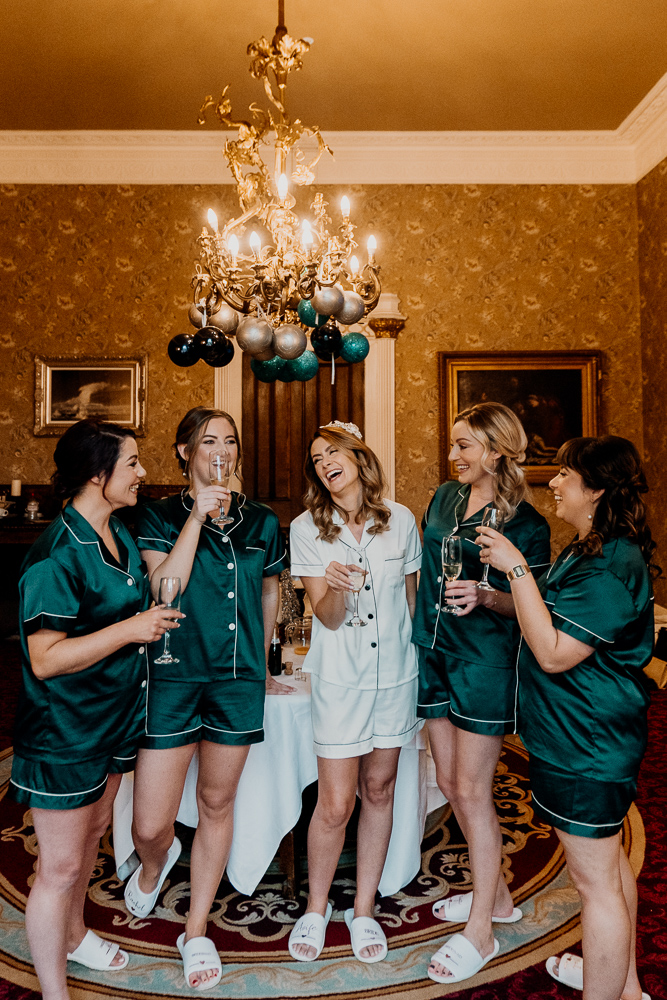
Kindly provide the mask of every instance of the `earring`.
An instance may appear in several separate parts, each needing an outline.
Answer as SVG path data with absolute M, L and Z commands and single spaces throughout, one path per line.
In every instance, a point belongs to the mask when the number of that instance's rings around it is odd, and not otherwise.
M 593 516 L 594 515 L 590 514 L 586 516 L 589 518 L 587 519 L 592 520 Z

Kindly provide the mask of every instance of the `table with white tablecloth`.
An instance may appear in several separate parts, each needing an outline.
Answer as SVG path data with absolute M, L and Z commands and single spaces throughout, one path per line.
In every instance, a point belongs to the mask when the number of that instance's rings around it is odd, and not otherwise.
M 233 886 L 245 895 L 252 895 L 272 861 L 283 838 L 296 826 L 301 810 L 303 789 L 317 780 L 317 759 L 314 753 L 310 705 L 310 677 L 304 672 L 304 681 L 282 676 L 278 680 L 296 687 L 297 694 L 267 697 L 264 718 L 265 741 L 251 746 L 238 788 L 234 812 L 234 834 L 226 875 Z M 435 783 L 432 764 L 423 736 L 420 732 L 400 754 L 395 794 L 393 830 L 379 888 L 380 895 L 392 895 L 416 877 L 421 865 L 421 845 L 427 814 L 445 802 Z M 114 806 L 113 832 L 116 867 L 120 878 L 126 879 L 139 862 L 131 838 L 133 774 L 124 775 Z M 189 768 L 177 820 L 190 827 L 197 826 L 196 784 L 198 757 L 196 753 Z M 302 661 L 289 650 L 296 666 Z

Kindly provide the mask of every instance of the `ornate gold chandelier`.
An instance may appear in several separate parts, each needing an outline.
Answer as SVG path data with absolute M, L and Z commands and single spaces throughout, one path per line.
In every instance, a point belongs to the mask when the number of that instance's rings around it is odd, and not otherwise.
M 227 139 L 223 152 L 236 184 L 241 213 L 220 228 L 214 211 L 207 213 L 211 232 L 205 226 L 199 238 L 200 256 L 192 282 L 195 296 L 188 316 L 199 332 L 175 336 L 167 348 L 172 361 L 185 368 L 201 359 L 213 367 L 223 367 L 234 357 L 233 335 L 239 347 L 252 356 L 252 371 L 261 381 L 306 381 L 317 373 L 319 360 L 363 361 L 369 351 L 368 339 L 358 332 L 341 333 L 339 326 L 355 325 L 377 305 L 381 291 L 374 236 L 368 238 L 366 264 L 359 266 L 348 197 L 341 198 L 339 226 L 334 230 L 322 193 L 316 193 L 310 206 L 310 217 L 300 218 L 293 212 L 296 202 L 289 186 L 304 187 L 315 181 L 314 168 L 324 154 L 332 155 L 317 126 L 306 126 L 289 115 L 286 104 L 287 76 L 302 67 L 302 55 L 309 50 L 312 39 L 291 39 L 284 24 L 284 0 L 279 0 L 279 23 L 271 43 L 263 37 L 248 46 L 252 77 L 261 81 L 271 106 L 266 110 L 250 105 L 251 121 L 234 119 L 226 86 L 218 102 L 208 95 L 200 111 L 199 124 L 203 124 L 211 108 L 224 128 L 237 130 L 237 139 Z M 261 152 L 273 135 L 274 172 L 267 167 Z M 309 161 L 303 148 L 303 140 L 316 140 L 317 148 Z M 268 236 L 266 243 L 253 227 L 245 249 L 247 226 L 253 222 Z

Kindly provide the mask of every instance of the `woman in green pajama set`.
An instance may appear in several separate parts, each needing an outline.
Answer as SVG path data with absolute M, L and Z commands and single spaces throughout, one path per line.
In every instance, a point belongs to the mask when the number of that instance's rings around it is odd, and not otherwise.
M 539 581 L 525 571 L 523 553 L 506 538 L 482 528 L 483 559 L 510 578 L 514 607 L 523 636 L 520 655 L 519 730 L 530 753 L 530 780 L 536 814 L 554 827 L 564 847 L 568 868 L 582 899 L 583 960 L 572 955 L 548 959 L 547 970 L 562 983 L 584 991 L 585 1000 L 639 1000 L 644 997 L 637 976 L 635 957 L 636 883 L 619 838 L 623 820 L 635 796 L 638 772 L 646 745 L 648 697 L 641 672 L 652 656 L 654 622 L 650 567 L 655 546 L 646 523 L 642 495 L 647 488 L 637 451 L 628 440 L 611 437 L 574 439 L 560 448 L 560 472 L 550 483 L 557 505 L 557 516 L 576 528 L 578 535 Z
M 157 607 L 148 611 L 148 585 L 138 550 L 122 523 L 110 516 L 115 509 L 136 504 L 136 490 L 144 475 L 133 434 L 125 427 L 82 420 L 67 430 L 56 447 L 54 485 L 58 495 L 70 501 L 30 550 L 23 567 L 19 588 L 23 685 L 19 703 L 9 796 L 31 809 L 39 848 L 36 876 L 26 905 L 26 929 L 44 1000 L 67 998 L 66 964 L 68 960 L 99 970 L 118 971 L 128 964 L 127 954 L 84 927 L 84 902 L 101 835 L 106 831 L 122 773 L 133 769 L 145 722 L 147 660 L 145 644 L 160 638 L 178 614 Z
M 412 634 L 419 653 L 418 715 L 428 719 L 428 732 L 439 787 L 448 798 L 468 843 L 474 893 L 456 894 L 434 903 L 433 914 L 443 921 L 466 924 L 463 932 L 450 938 L 430 961 L 428 977 L 443 983 L 460 982 L 476 974 L 499 950 L 491 922 L 512 922 L 521 918 L 501 873 L 501 833 L 493 799 L 493 779 L 505 733 L 516 732 L 516 650 L 519 638 L 516 623 L 502 613 L 511 602 L 505 577 L 492 571 L 488 579 L 494 591 L 480 590 L 475 583 L 483 576 L 476 530 L 487 507 L 497 507 L 505 516 L 505 534 L 523 548 L 530 564 L 548 566 L 550 559 L 549 530 L 546 520 L 525 499 L 526 489 L 523 472 L 517 463 L 523 460 L 527 439 L 518 418 L 505 405 L 488 402 L 459 413 L 453 427 L 449 459 L 457 465 L 458 481 L 445 482 L 436 492 L 424 518 L 424 554 Z M 462 539 L 462 571 L 460 579 L 447 583 L 442 579 L 441 540 L 454 534 Z M 446 611 L 457 606 L 457 615 Z
M 142 863 L 126 883 L 125 902 L 132 914 L 145 918 L 152 911 L 165 878 L 181 852 L 174 827 L 188 767 L 195 751 L 199 747 L 197 794 L 199 821 L 191 852 L 191 894 L 188 920 L 177 944 L 183 958 L 186 983 L 195 990 L 215 988 L 223 973 L 219 956 L 206 931 L 209 913 L 231 849 L 235 794 L 251 744 L 262 741 L 265 692 L 285 694 L 292 690 L 267 677 L 266 657 L 278 611 L 279 575 L 288 563 L 277 516 L 267 507 L 209 482 L 209 453 L 227 451 L 235 468 L 240 460 L 239 434 L 231 417 L 222 411 L 197 407 L 187 413 L 177 429 L 175 448 L 189 485 L 179 494 L 146 506 L 138 522 L 138 545 L 147 563 L 154 595 L 158 595 L 160 577 L 180 577 L 185 620 L 170 649 L 178 663 L 158 664 L 151 656 L 146 733 L 135 773 L 133 839 Z M 221 507 L 234 521 L 223 526 L 211 523 Z

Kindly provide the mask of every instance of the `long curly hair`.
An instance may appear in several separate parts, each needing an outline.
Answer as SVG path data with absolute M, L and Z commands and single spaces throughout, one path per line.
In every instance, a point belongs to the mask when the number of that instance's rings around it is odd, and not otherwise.
M 304 506 L 311 514 L 319 533 L 317 537 L 332 543 L 341 532 L 341 527 L 333 522 L 333 514 L 336 509 L 345 520 L 347 512 L 336 504 L 317 473 L 311 455 L 312 443 L 321 437 L 328 443 L 334 445 L 357 465 L 363 502 L 357 516 L 357 524 L 373 517 L 374 523 L 368 530 L 370 534 L 378 534 L 388 530 L 391 513 L 383 500 L 386 489 L 386 482 L 382 468 L 376 455 L 365 442 L 349 432 L 337 428 L 321 427 L 308 444 L 304 468 L 307 487 L 304 497 Z
M 495 505 L 507 521 L 514 517 L 518 505 L 530 495 L 523 470 L 518 463 L 525 461 L 525 454 L 528 443 L 526 434 L 520 420 L 512 410 L 504 404 L 493 402 L 482 402 L 462 411 L 455 418 L 454 423 L 461 421 L 466 423 L 472 435 L 484 448 L 482 467 L 493 476 Z M 490 458 L 491 450 L 501 454 L 494 466 Z
M 579 474 L 588 489 L 604 491 L 597 504 L 589 533 L 582 539 L 575 542 L 572 547 L 577 554 L 600 555 L 605 542 L 618 537 L 627 537 L 638 544 L 652 577 L 661 575 L 662 569 L 652 561 L 657 546 L 646 522 L 646 509 L 642 497 L 648 489 L 639 454 L 633 443 L 622 437 L 606 435 L 599 437 L 582 437 L 569 440 L 560 448 L 557 458 L 558 464 Z

